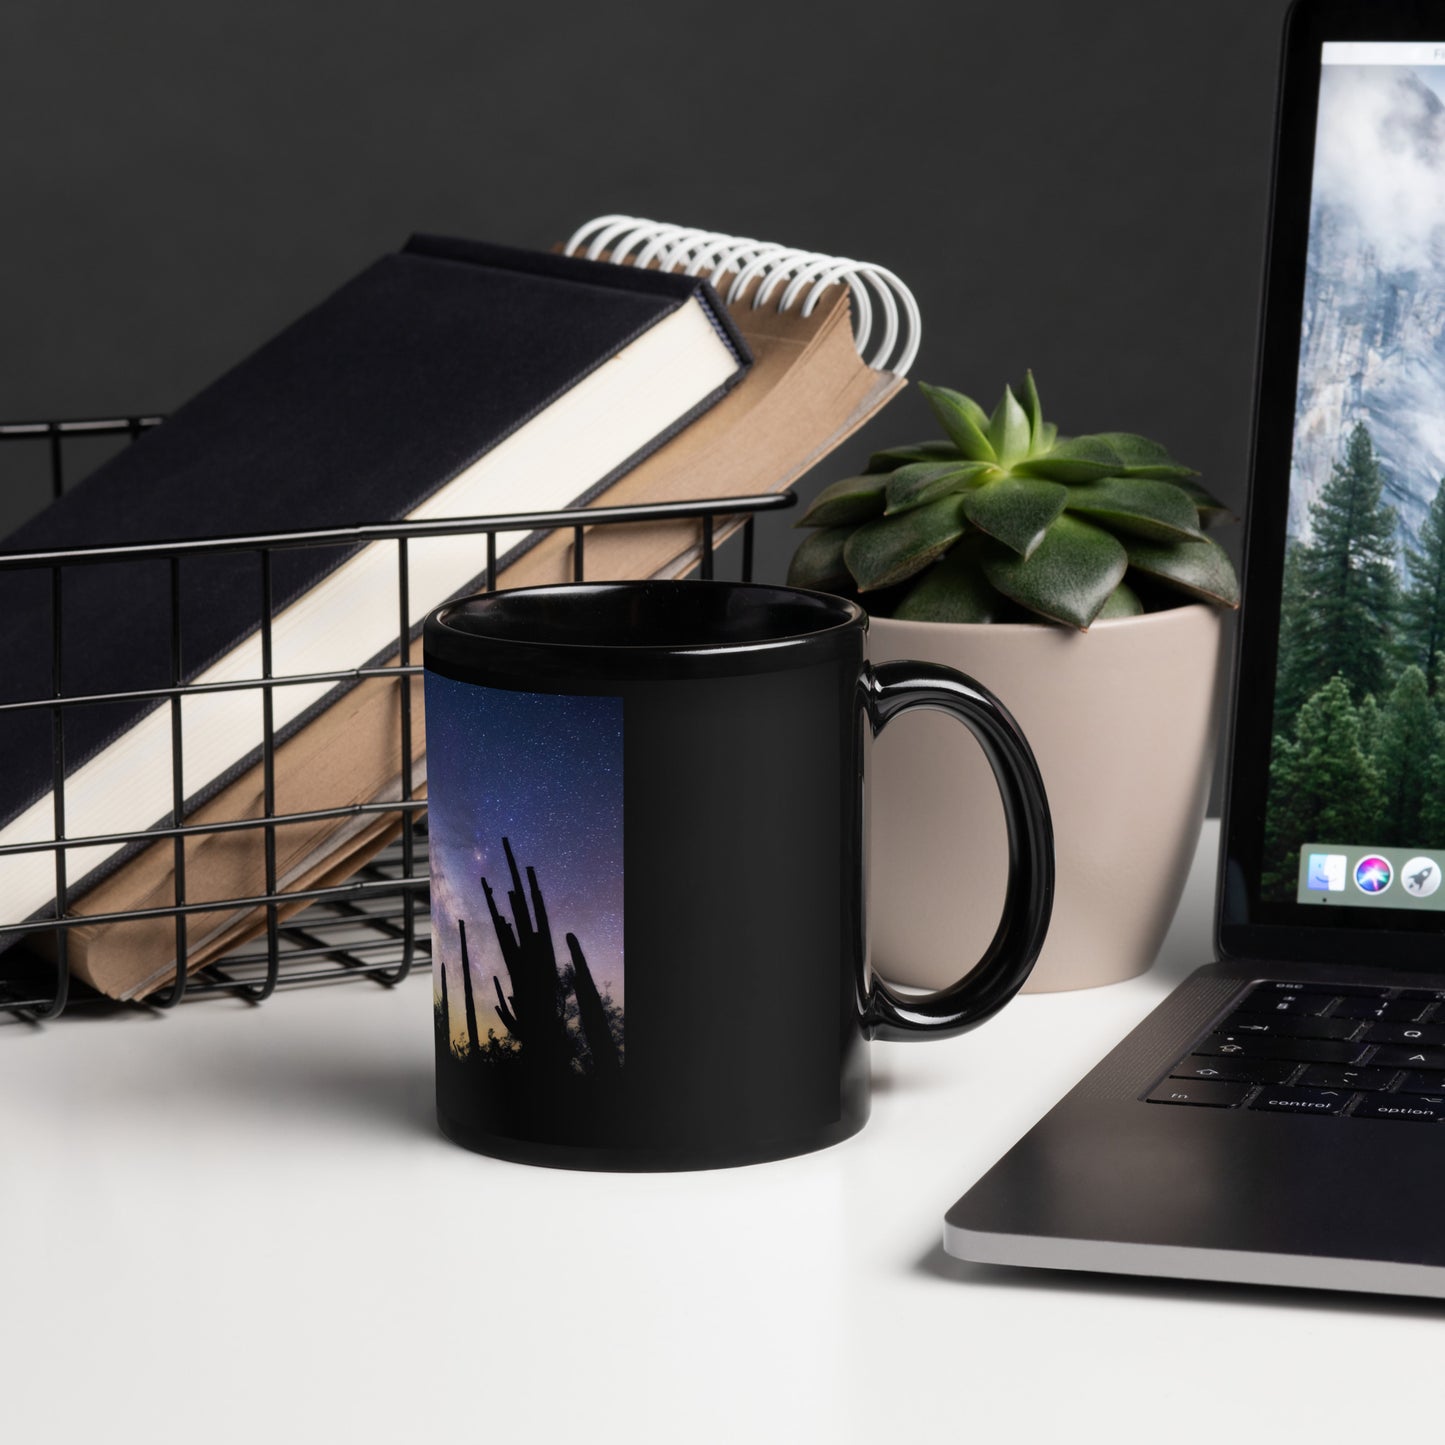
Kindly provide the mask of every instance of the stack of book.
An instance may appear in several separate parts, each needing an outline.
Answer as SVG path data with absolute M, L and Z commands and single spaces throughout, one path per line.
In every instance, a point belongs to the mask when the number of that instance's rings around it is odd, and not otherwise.
M 306 532 L 384 523 L 758 494 L 786 487 L 896 394 L 917 345 L 918 314 L 905 288 L 882 269 L 706 232 L 607 216 L 581 229 L 560 253 L 536 253 L 422 235 L 374 264 L 0 543 L 4 553 Z M 140 551 L 97 565 L 64 567 L 58 593 L 45 569 L 0 571 L 0 703 L 55 697 L 53 622 L 60 626 L 60 694 L 106 699 L 65 707 L 63 823 L 54 796 L 55 737 L 49 708 L 0 712 L 0 751 L 12 764 L 0 786 L 0 849 L 65 837 L 109 840 L 67 850 L 67 914 L 87 917 L 160 909 L 154 916 L 70 927 L 68 953 L 73 974 L 112 998 L 143 998 L 176 975 L 174 842 L 127 836 L 186 822 L 185 901 L 219 906 L 188 915 L 185 968 L 200 968 L 266 927 L 265 910 L 235 902 L 267 891 L 264 829 L 204 830 L 205 826 L 263 816 L 324 815 L 275 825 L 275 887 L 289 893 L 339 883 L 400 831 L 400 812 L 345 810 L 426 792 L 421 687 L 410 687 L 410 779 L 403 779 L 403 719 L 396 677 L 354 676 L 397 663 L 402 642 L 402 552 L 395 540 L 347 540 L 194 555 L 178 563 Z M 584 534 L 589 580 L 683 574 L 698 560 L 696 524 L 654 522 Z M 412 537 L 404 550 L 407 636 L 437 604 L 481 586 L 489 560 L 476 533 Z M 536 533 L 520 527 L 495 538 L 500 586 L 566 581 L 574 575 L 573 529 Z M 54 852 L 0 852 L 0 925 L 55 916 Z M 263 694 L 271 696 L 273 806 L 266 812 Z M 227 687 L 264 677 L 289 679 L 266 690 Z M 185 683 L 178 708 L 157 691 Z

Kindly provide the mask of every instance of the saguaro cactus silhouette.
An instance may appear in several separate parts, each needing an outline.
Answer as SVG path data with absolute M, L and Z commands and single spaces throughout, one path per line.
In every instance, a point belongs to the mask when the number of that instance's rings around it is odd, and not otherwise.
M 581 947 L 575 935 L 569 932 L 565 936 L 573 964 L 573 990 L 578 1003 L 579 1024 L 592 1058 L 595 1071 L 600 1078 L 613 1079 L 620 1071 L 620 1060 L 604 1006 Z
M 533 868 L 527 870 L 531 899 L 531 908 L 509 840 L 502 839 L 513 886 L 508 894 L 512 915 L 511 923 L 501 915 L 486 877 L 481 882 L 509 978 L 510 995 L 504 995 L 499 978 L 492 976 L 497 998 L 496 1012 L 506 1027 L 534 1062 L 565 1067 L 571 1055 L 564 1017 L 564 1004 L 549 921 Z
M 520 1047 L 521 1057 L 540 1073 L 571 1072 L 582 1043 L 599 1078 L 616 1077 L 621 1064 L 605 1008 L 582 949 L 574 934 L 565 935 L 572 961 L 572 988 L 577 1000 L 580 1038 L 574 1039 L 568 1029 L 566 985 L 559 968 L 546 906 L 534 869 L 528 866 L 526 888 L 508 838 L 502 839 L 512 884 L 507 896 L 512 919 L 503 916 L 486 876 L 481 882 L 510 983 L 505 993 L 497 975 L 493 975 L 497 1016 Z M 475 1027 L 464 925 L 459 921 L 467 996 L 469 1030 Z
M 441 987 L 440 992 L 440 1000 L 438 1005 L 443 1031 L 449 1043 L 451 1038 L 451 1025 L 447 975 L 445 963 L 439 956 L 438 961 Z
M 481 1043 L 475 1007 L 472 977 L 466 938 L 465 924 L 462 920 L 458 920 L 464 989 L 465 1011 L 469 1049 L 473 1056 L 477 1055 L 481 1047 Z

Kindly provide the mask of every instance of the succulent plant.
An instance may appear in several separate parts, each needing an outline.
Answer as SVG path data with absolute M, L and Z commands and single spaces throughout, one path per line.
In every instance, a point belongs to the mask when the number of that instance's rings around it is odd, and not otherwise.
M 793 585 L 854 595 L 875 614 L 910 620 L 972 623 L 1042 619 L 1086 630 L 1093 622 L 1200 599 L 1226 607 L 1238 606 L 1238 584 L 1232 563 L 1203 529 L 1228 513 L 1163 446 L 1137 435 L 1114 432 L 1064 438 L 1044 418 L 1031 372 L 1017 395 L 1009 386 L 991 415 L 969 397 L 947 388 L 919 384 L 947 438 L 887 449 L 872 455 L 865 474 L 834 482 L 819 495 L 797 525 L 811 529 L 793 557 L 788 580 Z

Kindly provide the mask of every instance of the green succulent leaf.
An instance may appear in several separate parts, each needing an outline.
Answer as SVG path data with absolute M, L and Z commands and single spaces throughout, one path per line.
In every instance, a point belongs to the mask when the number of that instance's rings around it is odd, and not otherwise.
M 981 531 L 1001 542 L 1024 558 L 1028 558 L 1041 542 L 1050 526 L 1067 505 L 1071 489 L 1055 482 L 1010 476 L 999 479 L 966 494 L 963 500 L 964 517 Z
M 1029 416 L 1014 394 L 1011 387 L 1007 386 L 989 421 L 988 441 L 1000 461 L 1008 463 L 1028 455 L 1032 434 Z
M 1164 542 L 1199 539 L 1198 512 L 1190 497 L 1174 483 L 1137 477 L 1114 477 L 1068 487 L 1067 509 L 1095 521 L 1111 530 Z
M 912 444 L 905 444 L 875 452 L 870 456 L 866 469 L 868 473 L 886 472 L 908 463 L 925 462 L 964 461 L 963 455 L 951 441 L 926 441 Z
M 986 623 L 994 621 L 1000 609 L 1001 598 L 982 574 L 976 549 L 965 542 L 954 548 L 941 560 L 926 570 L 893 611 L 892 616 L 898 620 L 961 623 Z
M 1060 438 L 1056 424 L 1045 420 L 1036 380 L 1029 370 L 1018 387 L 1008 386 L 991 414 L 961 391 L 918 383 L 946 437 L 881 449 L 870 456 L 865 475 L 837 481 L 818 496 L 797 525 L 814 530 L 797 548 L 788 581 L 801 586 L 868 595 L 871 609 L 906 620 L 997 621 L 1028 614 L 1085 629 L 1096 619 L 1134 616 L 1157 604 L 1156 587 L 1165 586 L 1227 606 L 1238 606 L 1239 585 L 1229 558 L 1202 530 L 1232 514 L 1162 444 L 1131 432 L 1107 432 Z
M 949 406 L 960 409 L 978 430 L 986 433 L 989 422 L 989 414 L 985 408 L 970 396 L 950 388 L 933 386 L 929 384 L 918 383 L 932 406 L 935 398 L 946 400 Z
M 963 489 L 991 474 L 1000 475 L 998 467 L 990 463 L 954 463 L 941 464 L 921 463 L 910 464 L 896 470 L 889 479 L 886 491 L 886 515 L 896 515 Z
M 981 567 L 988 581 L 1002 594 L 1029 610 L 1053 620 L 1087 630 L 1123 579 L 1130 559 L 1121 541 L 1106 532 L 1065 512 L 1055 520 L 1031 556 L 1025 559 L 998 543 L 986 545 L 981 554 Z
M 1126 464 L 1109 444 L 1093 436 L 1082 436 L 1057 442 L 1050 450 L 1014 463 L 1014 471 L 1018 474 L 1071 484 L 1095 481 L 1107 476 L 1118 475 Z
M 1112 448 L 1122 462 L 1119 475 L 1166 480 L 1188 478 L 1197 475 L 1195 471 L 1177 462 L 1161 444 L 1134 434 L 1119 432 L 1096 433 L 1093 439 Z
M 1096 621 L 1140 615 L 1145 611 L 1142 602 L 1136 593 L 1124 582 L 1120 582 L 1097 615 Z
M 1035 452 L 1041 449 L 1042 435 L 1045 424 L 1042 412 L 1041 403 L 1034 376 L 1031 369 L 1026 372 L 1023 389 L 1023 405 L 1029 419 L 1030 429 L 1030 451 Z
M 1209 528 L 1219 523 L 1238 520 L 1235 514 L 1222 502 L 1205 488 L 1192 479 L 1180 479 L 1173 483 L 1186 493 L 1197 510 L 1200 527 Z
M 884 511 L 887 476 L 877 474 L 845 478 L 831 484 L 820 493 L 795 525 L 799 527 L 829 527 L 864 522 L 879 515 Z
M 844 546 L 856 528 L 849 526 L 817 529 L 805 537 L 796 550 L 789 565 L 787 581 L 790 586 L 825 591 L 841 587 L 851 588 L 852 579 L 844 559 Z
M 977 403 L 963 394 L 944 387 L 936 387 L 920 382 L 918 386 L 944 430 L 965 459 L 979 461 L 996 461 L 998 455 L 986 435 L 991 421 Z
M 1233 565 L 1224 550 L 1212 539 L 1202 538 L 1170 544 L 1131 539 L 1128 544 L 1129 565 L 1171 586 L 1195 596 L 1230 607 L 1239 605 L 1239 584 Z
M 865 524 L 851 534 L 844 548 L 845 562 L 860 591 L 875 590 L 904 582 L 942 555 L 964 532 L 959 498 L 950 496 L 895 517 L 885 517 Z

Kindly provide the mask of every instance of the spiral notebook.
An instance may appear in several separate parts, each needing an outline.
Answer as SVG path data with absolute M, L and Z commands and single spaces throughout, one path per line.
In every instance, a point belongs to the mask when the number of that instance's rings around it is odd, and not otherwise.
M 561 248 L 565 253 L 635 267 L 672 271 L 711 280 L 754 355 L 752 371 L 725 398 L 607 490 L 592 506 L 736 496 L 783 490 L 847 439 L 901 389 L 922 340 L 919 305 L 906 285 L 884 266 L 763 241 L 621 215 L 604 215 L 585 223 Z M 586 575 L 592 580 L 684 575 L 699 563 L 700 549 L 697 524 L 682 522 L 588 530 L 584 539 Z M 571 580 L 572 536 L 555 533 L 503 574 L 503 586 Z M 720 521 L 719 542 L 741 522 Z
M 921 338 L 919 310 L 906 285 L 880 266 L 769 243 L 623 216 L 603 216 L 579 228 L 560 251 L 594 260 L 710 280 L 753 355 L 753 367 L 722 398 L 587 503 L 594 506 L 745 495 L 782 490 L 847 438 L 900 390 Z M 393 688 L 381 681 L 356 688 L 345 706 L 332 706 L 279 746 L 275 771 L 281 812 L 394 798 L 399 795 L 399 721 Z M 175 973 L 172 920 L 160 917 L 147 921 L 72 929 L 71 962 L 76 974 L 114 996 L 133 997 L 166 985 Z M 293 824 L 279 830 L 281 887 L 300 890 L 340 881 L 397 834 L 400 815 L 369 814 L 365 827 Z M 700 548 L 696 522 L 588 528 L 585 539 L 585 573 L 590 580 L 683 575 L 697 564 Z M 188 848 L 187 888 L 192 901 L 256 896 L 264 891 L 264 858 L 256 832 L 205 835 Z M 171 894 L 172 850 L 168 842 L 149 847 L 72 907 L 77 915 L 164 906 Z M 237 908 L 193 915 L 187 966 L 195 970 L 264 930 L 265 910 Z M 571 529 L 545 537 L 500 571 L 503 587 L 572 580 L 573 546 Z M 258 815 L 263 781 L 258 763 L 190 819 L 208 822 Z M 424 739 L 419 711 L 414 722 L 413 790 L 425 793 Z M 327 770 L 327 760 L 348 759 L 344 779 Z M 742 522 L 718 519 L 717 542 Z

